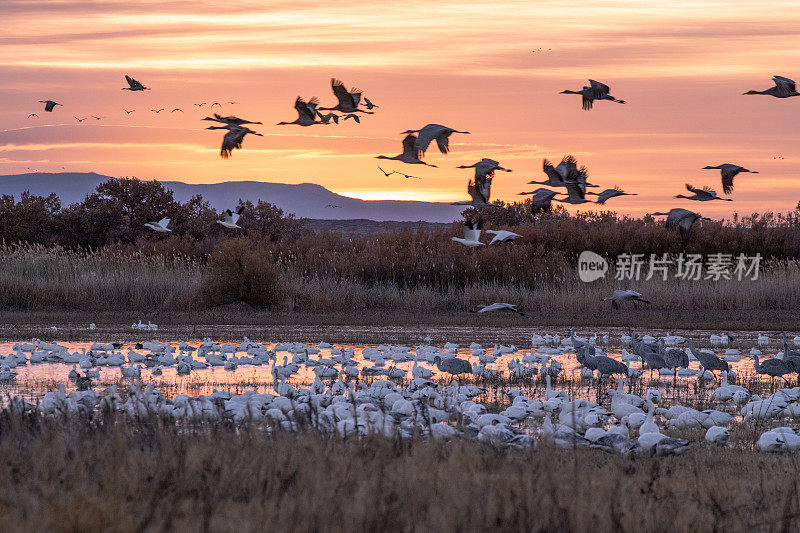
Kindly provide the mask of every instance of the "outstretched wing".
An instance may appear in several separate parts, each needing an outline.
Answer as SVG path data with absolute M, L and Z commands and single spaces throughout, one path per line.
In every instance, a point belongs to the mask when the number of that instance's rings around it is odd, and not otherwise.
M 169 224 L 171 220 L 170 218 L 166 218 L 166 217 L 159 220 L 158 224 L 162 227 L 166 229 Z
M 419 158 L 419 152 L 416 147 L 417 137 L 412 134 L 408 134 L 403 140 L 403 154 L 412 154 L 415 158 Z
M 610 87 L 607 85 L 595 80 L 589 79 L 593 95 L 596 98 L 600 98 L 608 95 L 610 91 Z
M 740 171 L 736 168 L 722 168 L 721 171 L 722 182 L 723 190 L 725 194 L 732 194 L 734 186 L 733 182 L 734 178 Z
M 347 107 L 355 107 L 355 102 L 353 96 L 348 92 L 344 86 L 342 81 L 334 78 L 331 78 L 331 84 L 332 90 L 340 105 Z
M 781 93 L 788 93 L 786 94 L 796 93 L 796 88 L 794 80 L 781 76 L 776 75 L 772 78 L 775 84 L 778 88 Z

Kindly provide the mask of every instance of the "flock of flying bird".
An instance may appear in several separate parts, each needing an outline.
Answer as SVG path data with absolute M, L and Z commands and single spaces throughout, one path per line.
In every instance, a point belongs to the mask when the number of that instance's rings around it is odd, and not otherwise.
M 565 188 L 565 194 L 543 187 L 520 195 L 531 195 L 531 207 L 534 213 L 549 210 L 552 200 L 575 205 L 589 203 L 603 204 L 614 197 L 637 194 L 625 192 L 618 185 L 598 193 L 587 190 L 598 186 L 587 183 L 588 172 L 585 166 L 578 167 L 575 157 L 567 155 L 556 166 L 544 158 L 543 170 L 547 180 L 528 182 L 554 188 Z M 277 123 L 283 125 L 307 126 L 338 124 L 340 119 L 360 123 L 362 115 L 373 114 L 378 106 L 363 95 L 363 91 L 353 88 L 347 89 L 342 81 L 332 78 L 330 87 L 338 103 L 330 107 L 321 107 L 317 96 L 306 100 L 298 95 L 293 106 L 299 116 L 293 121 Z M 402 132 L 402 152 L 394 156 L 380 155 L 376 158 L 412 165 L 437 166 L 422 160 L 433 141 L 443 155 L 450 152 L 449 138 L 453 134 L 467 134 L 471 133 L 438 124 L 428 124 L 418 129 L 410 129 Z M 453 203 L 478 208 L 501 207 L 490 201 L 492 181 L 496 171 L 512 172 L 493 159 L 485 158 L 471 165 L 462 165 L 456 168 L 474 168 L 474 177 L 468 181 L 467 190 L 470 200 Z M 220 156 L 225 159 L 229 158 L 235 149 L 241 149 L 246 135 L 264 136 L 248 127 L 263 123 L 215 113 L 203 119 L 221 124 L 207 127 L 211 130 L 227 130 L 221 143 Z M 606 101 L 622 104 L 626 102 L 611 95 L 609 85 L 590 79 L 589 84 L 578 90 L 565 90 L 560 93 L 581 95 L 583 110 L 591 110 L 595 102 Z M 683 238 L 687 238 L 694 222 L 706 218 L 690 210 L 682 208 L 674 208 L 667 212 L 651 213 L 657 216 L 666 216 L 667 229 L 678 230 Z M 772 76 L 774 86 L 762 91 L 752 90 L 743 93 L 749 95 L 767 95 L 777 98 L 800 96 L 793 80 L 782 76 Z M 729 196 L 733 191 L 734 178 L 741 173 L 758 173 L 736 164 L 724 163 L 703 168 L 720 170 L 723 193 Z M 703 202 L 716 200 L 733 201 L 719 196 L 715 190 L 706 186 L 700 188 L 687 183 L 686 188 L 691 195 L 677 194 L 675 198 Z M 457 242 L 473 247 L 483 245 L 480 241 L 481 222 L 465 221 L 465 238 L 453 238 Z M 122 89 L 134 92 L 151 90 L 137 80 L 126 75 L 127 86 Z M 379 166 L 380 171 L 387 177 L 396 174 L 409 179 L 418 177 L 395 170 L 387 171 Z M 51 112 L 61 104 L 52 100 L 42 100 L 45 112 Z M 500 241 L 512 240 L 520 236 L 504 231 Z M 221 102 L 213 102 L 210 107 L 222 106 Z M 158 114 L 166 109 L 160 108 L 151 110 Z M 597 201 L 593 202 L 587 196 L 595 196 Z M 98 121 L 104 116 L 91 116 Z M 87 119 L 75 117 L 80 123 Z M 179 107 L 171 112 L 183 112 Z M 556 197 L 561 194 L 567 195 L 562 199 Z M 207 103 L 203 102 L 195 105 L 201 107 Z M 34 112 L 28 117 L 39 117 Z M 134 112 L 125 108 L 127 114 Z M 497 242 L 499 235 L 492 242 Z

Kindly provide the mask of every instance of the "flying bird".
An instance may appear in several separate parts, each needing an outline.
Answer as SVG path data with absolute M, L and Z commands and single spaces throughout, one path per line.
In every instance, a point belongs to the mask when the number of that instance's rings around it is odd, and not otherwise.
M 464 238 L 456 237 L 452 237 L 451 240 L 472 248 L 485 245 L 479 241 L 483 223 L 481 219 L 474 223 L 468 219 L 464 221 Z
M 81 123 L 86 120 L 87 120 L 88 117 L 82 118 L 76 117 L 78 116 L 72 116 L 80 123 Z
M 330 122 L 332 119 L 335 124 L 338 124 L 340 116 L 335 113 L 332 112 L 327 114 L 324 114 L 317 112 L 317 114 L 322 122 L 326 124 Z
M 650 214 L 653 216 L 667 216 L 666 223 L 666 229 L 671 230 L 678 229 L 682 238 L 687 239 L 694 223 L 698 220 L 711 220 L 710 218 L 704 217 L 694 212 L 680 208 L 674 208 L 666 213 L 658 212 Z
M 585 194 L 590 195 L 594 195 L 598 196 L 596 203 L 602 205 L 608 200 L 615 197 L 626 195 L 637 195 L 637 193 L 627 193 L 623 191 L 620 187 L 616 186 L 614 188 L 610 188 L 605 190 L 600 193 L 588 192 Z
M 603 301 L 611 301 L 613 309 L 620 309 L 622 303 L 630 301 L 634 303 L 634 306 L 638 306 L 638 302 L 651 303 L 650 301 L 643 299 L 642 294 L 636 291 L 630 290 L 615 290 L 612 297 L 603 298 Z
M 518 238 L 521 238 L 522 236 L 513 232 L 506 230 L 486 230 L 486 232 L 495 236 L 492 239 L 489 244 L 491 245 L 502 242 L 510 242 Z
M 497 311 L 510 311 L 525 317 L 525 314 L 517 309 L 517 305 L 503 302 L 496 302 L 490 305 L 479 305 L 476 313 L 483 313 Z
M 349 119 L 353 119 L 356 123 L 360 123 L 360 118 L 357 114 L 353 113 L 349 113 L 343 116 L 345 121 Z
M 395 171 L 395 173 L 402 176 L 407 179 L 422 179 L 419 177 L 407 174 L 397 171 Z
M 193 103 L 193 105 L 198 107 L 199 108 L 207 104 L 205 103 L 207 102 L 203 102 L 199 103 Z
M 123 109 L 126 114 L 128 115 L 136 111 L 135 110 L 135 109 L 130 110 L 124 109 Z
M 157 114 L 165 110 L 164 108 L 161 108 L 157 109 L 151 109 L 151 111 Z
M 703 167 L 703 169 L 719 169 L 721 172 L 723 190 L 725 194 L 731 194 L 733 191 L 733 178 L 740 173 L 746 172 L 747 173 L 759 173 L 756 171 L 752 171 L 738 165 L 726 163 L 720 165 Z
M 240 126 L 246 124 L 262 124 L 262 122 L 257 122 L 251 121 L 237 117 L 233 116 L 223 117 L 220 115 L 215 113 L 212 117 L 206 117 L 201 120 L 213 121 L 230 125 L 235 125 Z
M 471 200 L 467 201 L 453 202 L 452 205 L 469 205 L 476 208 L 487 207 L 500 207 L 495 204 L 489 203 L 492 178 L 484 176 L 482 177 L 477 177 L 473 180 L 468 181 L 467 191 L 471 198 Z
M 561 94 L 575 94 L 582 95 L 582 108 L 585 110 L 591 110 L 595 100 L 607 100 L 623 104 L 627 103 L 623 100 L 617 99 L 609 94 L 610 90 L 609 86 L 595 80 L 589 79 L 590 86 L 584 86 L 581 90 L 577 91 L 567 90 L 561 91 Z
M 298 114 L 298 118 L 291 122 L 279 122 L 278 125 L 289 125 L 293 124 L 305 127 L 317 124 L 327 124 L 328 122 L 321 120 L 316 120 L 318 100 L 315 96 L 307 103 L 303 98 L 298 96 L 296 99 L 294 106 Z
M 327 204 L 326 207 L 329 208 L 341 208 L 341 206 L 333 204 Z
M 223 106 L 218 102 L 213 102 L 210 106 L 210 108 L 213 108 L 215 105 L 221 108 Z
M 486 158 L 484 158 L 479 161 L 471 165 L 461 165 L 455 168 L 463 169 L 462 168 L 475 168 L 475 178 L 484 177 L 493 177 L 496 170 L 497 171 L 512 172 L 512 170 L 502 167 L 497 160 Z
M 378 165 L 379 170 L 387 177 L 391 176 L 393 174 L 397 173 L 397 171 L 392 171 L 388 172 Z
M 531 204 L 532 213 L 535 214 L 541 211 L 549 211 L 551 208 L 551 203 L 554 197 L 560 193 L 544 188 L 540 188 L 534 191 L 519 193 L 521 195 L 533 195 L 531 199 L 532 206 Z
M 713 200 L 732 201 L 732 199 L 725 199 L 721 198 L 717 195 L 716 191 L 708 187 L 704 187 L 701 189 L 696 188 L 687 183 L 685 186 L 688 191 L 694 193 L 692 196 L 680 194 L 675 196 L 675 198 L 680 198 L 698 201 L 709 201 Z
M 361 90 L 354 88 L 347 90 L 341 80 L 331 78 L 331 87 L 334 94 L 338 101 L 336 106 L 329 108 L 320 108 L 320 110 L 335 111 L 339 111 L 343 113 L 362 113 L 371 114 L 375 112 L 359 109 L 358 107 L 362 94 Z
M 234 211 L 228 209 L 223 212 L 223 219 L 215 221 L 219 224 L 227 228 L 232 229 L 240 229 L 242 228 L 236 224 L 242 212 L 243 208 L 244 207 L 240 206 Z
M 54 101 L 50 100 L 46 100 L 38 102 L 43 103 L 45 104 L 45 111 L 48 112 L 52 112 L 55 106 L 63 105 Z
M 139 91 L 150 90 L 150 88 L 145 86 L 141 83 L 128 75 L 124 75 L 126 80 L 130 87 L 123 87 L 122 90 Z
M 166 217 L 156 222 L 149 222 L 145 224 L 145 226 L 157 232 L 164 233 L 173 231 L 171 229 L 167 229 L 171 219 Z
M 380 107 L 369 100 L 368 98 L 364 97 L 363 100 L 364 100 L 363 104 L 368 110 L 372 110 L 373 108 Z
M 555 199 L 555 201 L 576 205 L 591 202 L 585 198 L 586 192 L 586 171 L 585 167 L 579 169 L 572 167 L 569 171 L 564 181 L 567 192 L 567 199 Z
M 225 126 L 213 126 L 206 128 L 211 130 L 222 129 L 226 129 L 230 130 L 223 136 L 220 152 L 220 156 L 224 159 L 231 157 L 233 149 L 241 149 L 244 137 L 248 134 L 252 134 L 258 136 L 264 136 L 244 126 L 230 125 Z
M 578 170 L 576 158 L 571 155 L 565 155 L 557 166 L 554 167 L 548 159 L 543 159 L 543 171 L 548 179 L 544 181 L 529 181 L 528 184 L 535 184 L 544 185 L 552 187 L 566 187 L 566 178 L 571 172 Z
M 761 91 L 751 90 L 742 94 L 749 95 L 767 95 L 779 98 L 786 98 L 800 95 L 796 90 L 795 81 L 785 77 L 776 75 L 772 77 L 772 79 L 775 85 L 768 89 Z
M 90 115 L 91 117 L 98 121 L 106 117 L 102 116 L 98 116 Z
M 183 110 L 180 108 L 173 108 L 171 112 L 173 113 L 177 111 L 182 112 L 183 114 Z
M 416 143 L 417 137 L 409 133 L 403 140 L 403 152 L 396 156 L 390 157 L 382 155 L 375 157 L 379 159 L 395 160 L 410 164 L 420 164 L 435 167 L 437 166 L 425 162 L 420 159 L 420 153 L 416 147 Z
M 38 118 L 39 116 L 39 115 L 35 113 L 30 113 L 32 114 L 29 114 L 27 118 L 35 117 Z
M 457 130 L 444 126 L 436 124 L 429 124 L 418 130 L 406 130 L 401 134 L 417 134 L 416 147 L 417 151 L 424 154 L 431 142 L 435 139 L 438 147 L 441 153 L 446 154 L 449 152 L 449 138 L 452 133 L 468 134 L 471 132 Z

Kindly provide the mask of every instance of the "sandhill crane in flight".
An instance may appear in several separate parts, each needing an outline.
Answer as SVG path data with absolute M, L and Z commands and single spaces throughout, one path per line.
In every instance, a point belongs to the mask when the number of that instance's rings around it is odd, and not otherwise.
M 234 125 L 239 126 L 246 124 L 262 124 L 262 122 L 257 122 L 251 121 L 237 117 L 233 116 L 223 117 L 220 115 L 215 113 L 212 117 L 206 117 L 201 120 L 213 121 L 222 123 L 230 125 Z
M 211 130 L 222 129 L 228 129 L 229 131 L 224 135 L 220 151 L 220 156 L 224 159 L 231 157 L 233 149 L 241 149 L 244 137 L 248 134 L 259 136 L 264 136 L 244 126 L 230 125 L 224 126 L 213 126 L 206 128 Z
M 222 107 L 221 103 L 217 102 L 213 102 L 210 106 L 210 108 L 213 108 L 215 105 L 221 108 Z
M 215 221 L 219 224 L 227 228 L 232 229 L 240 229 L 242 228 L 236 224 L 243 210 L 243 206 L 239 206 L 235 211 L 228 209 L 223 212 L 223 219 Z
M 361 90 L 354 88 L 347 90 L 341 81 L 332 77 L 331 82 L 331 87 L 334 94 L 338 101 L 336 106 L 329 108 L 319 108 L 320 110 L 333 111 L 338 111 L 344 113 L 362 113 L 371 114 L 375 112 L 359 109 L 358 107 L 362 94 Z
M 585 194 L 590 195 L 594 195 L 598 196 L 596 203 L 602 205 L 608 200 L 615 197 L 626 195 L 637 195 L 637 193 L 627 193 L 623 191 L 620 187 L 616 186 L 616 187 L 604 190 L 600 193 L 588 192 Z
M 422 161 L 419 157 L 420 153 L 416 148 L 416 143 L 417 137 L 410 134 L 403 139 L 403 152 L 396 156 L 390 157 L 382 155 L 375 157 L 379 159 L 395 160 L 410 164 L 420 164 L 435 167 L 437 166 Z
M 364 97 L 363 100 L 363 104 L 368 110 L 372 110 L 373 108 L 380 107 L 369 100 L 368 98 Z
M 535 214 L 541 211 L 549 211 L 551 208 L 551 203 L 554 197 L 560 193 L 544 188 L 540 188 L 534 191 L 519 193 L 521 195 L 532 195 L 531 202 L 532 213 Z
M 193 103 L 193 105 L 198 107 L 199 108 L 207 104 L 205 103 L 207 102 L 203 102 L 199 103 Z
M 32 114 L 29 114 L 27 118 L 31 118 L 34 117 L 38 118 L 39 117 L 38 114 L 34 113 L 30 113 Z
M 378 165 L 379 170 L 387 177 L 391 176 L 393 174 L 397 173 L 397 171 L 393 171 L 395 170 L 388 172 L 383 169 L 383 168 Z
M 156 222 L 149 222 L 145 224 L 145 226 L 157 232 L 164 233 L 173 231 L 168 228 L 171 219 L 166 217 Z
M 175 113 L 174 112 L 178 111 L 183 113 L 183 110 L 180 108 L 175 108 L 171 110 L 171 113 Z
M 450 239 L 471 248 L 482 246 L 485 244 L 479 241 L 483 223 L 481 219 L 474 223 L 468 219 L 464 221 L 464 238 L 454 237 Z
M 517 305 L 503 302 L 496 302 L 489 305 L 477 305 L 478 309 L 474 312 L 481 314 L 482 313 L 497 311 L 510 311 L 525 317 L 525 314 L 517 309 Z
M 87 120 L 88 117 L 80 118 L 76 116 L 73 116 L 74 120 L 75 118 L 77 122 L 81 123 L 86 120 Z
M 694 193 L 692 196 L 680 194 L 675 196 L 675 198 L 680 198 L 698 201 L 710 201 L 714 200 L 731 201 L 733 199 L 725 199 L 721 198 L 717 195 L 716 191 L 708 187 L 704 187 L 701 189 L 696 188 L 687 183 L 685 186 L 688 191 Z
M 324 114 L 317 112 L 317 114 L 322 122 L 326 124 L 330 123 L 331 120 L 338 125 L 340 116 L 333 112 L 326 114 Z
M 98 116 L 90 115 L 91 118 L 93 118 L 98 121 L 106 117 L 104 116 Z
M 160 112 L 165 110 L 164 108 L 161 108 L 157 109 L 151 109 L 151 111 L 157 114 L 161 113 Z
M 682 238 L 687 239 L 694 223 L 698 220 L 711 220 L 710 218 L 702 216 L 694 212 L 681 208 L 674 208 L 666 213 L 658 212 L 650 214 L 653 216 L 667 216 L 666 223 L 666 229 L 671 230 L 678 229 Z
M 622 303 L 630 301 L 634 303 L 634 307 L 638 307 L 638 302 L 651 303 L 650 301 L 643 299 L 642 294 L 636 291 L 630 290 L 615 290 L 612 297 L 603 298 L 603 301 L 611 301 L 613 309 L 620 309 Z
M 124 109 L 123 109 L 127 116 L 128 115 L 132 113 L 135 112 L 135 109 L 130 110 Z
M 756 171 L 752 171 L 738 165 L 726 163 L 715 166 L 706 166 L 702 169 L 719 169 L 721 172 L 723 190 L 725 194 L 731 194 L 733 191 L 733 178 L 740 173 L 759 173 Z
M 416 145 L 417 150 L 423 155 L 431 143 L 435 138 L 438 148 L 443 155 L 449 153 L 449 138 L 452 133 L 468 134 L 471 132 L 457 130 L 444 126 L 436 124 L 429 124 L 418 130 L 406 130 L 401 134 L 418 134 Z
M 150 88 L 145 86 L 140 82 L 136 80 L 128 75 L 125 75 L 125 78 L 130 87 L 123 87 L 122 90 L 139 91 L 150 90 Z
M 471 200 L 467 201 L 453 202 L 452 205 L 469 205 L 476 208 L 487 207 L 499 207 L 498 205 L 489 203 L 491 184 L 493 178 L 484 176 L 480 177 L 476 176 L 474 180 L 469 180 L 467 191 L 471 198 Z
M 412 175 L 407 174 L 397 171 L 395 173 L 407 179 L 422 179 L 422 178 Z
M 50 100 L 49 100 L 38 101 L 45 104 L 45 111 L 48 112 L 52 112 L 55 106 L 63 105 L 54 101 Z
M 486 234 L 487 233 L 494 235 L 494 236 L 488 245 L 491 245 L 502 242 L 510 242 L 518 238 L 521 238 L 522 236 L 513 232 L 506 230 L 486 230 Z
M 582 95 L 582 108 L 585 110 L 591 110 L 595 100 L 607 100 L 622 104 L 627 103 L 623 100 L 617 99 L 609 94 L 610 90 L 609 86 L 595 80 L 589 79 L 590 86 L 584 86 L 580 91 L 565 90 L 560 93 L 563 94 L 577 94 Z
M 591 203 L 591 201 L 585 198 L 586 192 L 586 172 L 585 168 L 578 169 L 574 168 L 570 168 L 569 172 L 565 178 L 565 186 L 567 190 L 567 198 L 563 199 L 553 199 L 556 201 L 575 205 L 585 203 Z
M 353 113 L 349 113 L 343 116 L 343 118 L 345 121 L 349 119 L 353 119 L 356 123 L 360 123 L 360 118 L 357 114 Z
M 769 95 L 778 98 L 786 98 L 800 95 L 796 90 L 795 81 L 789 78 L 777 75 L 776 75 L 772 77 L 772 79 L 775 85 L 768 89 L 761 91 L 751 90 L 742 94 L 749 95 Z
M 298 118 L 291 122 L 279 122 L 278 125 L 289 125 L 293 124 L 305 127 L 317 124 L 327 124 L 327 121 L 320 120 L 316 120 L 318 100 L 314 97 L 307 103 L 303 98 L 298 96 L 294 106 L 298 114 Z
M 497 160 L 486 158 L 485 158 L 471 165 L 461 165 L 455 168 L 463 169 L 461 168 L 475 168 L 475 178 L 484 177 L 493 177 L 496 170 L 497 171 L 511 172 L 513 170 L 502 167 Z
M 549 160 L 543 158 L 543 172 L 547 175 L 548 179 L 544 181 L 531 181 L 527 184 L 535 184 L 544 185 L 552 187 L 566 187 L 566 179 L 573 171 L 580 171 L 585 175 L 589 174 L 585 167 L 578 169 L 575 157 L 571 155 L 566 155 L 555 168 Z M 586 183 L 586 187 L 596 187 L 596 185 Z

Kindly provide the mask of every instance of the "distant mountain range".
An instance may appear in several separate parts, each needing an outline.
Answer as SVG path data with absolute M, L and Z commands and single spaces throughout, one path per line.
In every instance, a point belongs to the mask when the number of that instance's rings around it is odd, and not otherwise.
M 444 223 L 458 219 L 464 207 L 437 202 L 393 200 L 363 200 L 339 195 L 319 185 L 310 183 L 290 184 L 250 181 L 234 181 L 212 184 L 192 184 L 176 181 L 162 181 L 163 185 L 172 190 L 177 201 L 184 202 L 198 193 L 218 210 L 235 206 L 240 198 L 256 202 L 260 199 L 271 203 L 300 218 L 339 220 L 365 219 L 375 221 L 420 221 Z M 16 198 L 24 191 L 45 196 L 54 193 L 59 196 L 64 206 L 81 201 L 99 185 L 111 177 L 93 173 L 30 173 L 0 176 L 0 194 L 13 194 Z

